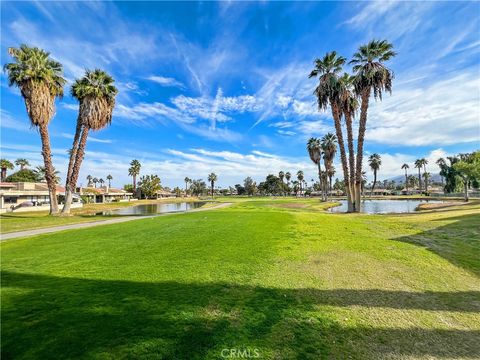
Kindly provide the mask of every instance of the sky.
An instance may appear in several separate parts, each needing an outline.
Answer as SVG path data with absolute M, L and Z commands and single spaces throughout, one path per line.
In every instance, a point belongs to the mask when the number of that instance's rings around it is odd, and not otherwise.
M 439 157 L 480 149 L 480 2 L 232 2 L 15 2 L 1 1 L 1 64 L 10 62 L 7 49 L 24 43 L 43 48 L 63 64 L 67 82 L 64 98 L 56 102 L 56 115 L 49 124 L 54 164 L 64 181 L 79 105 L 69 94 L 70 85 L 88 69 L 100 68 L 112 74 L 119 89 L 111 127 L 91 133 L 78 184 L 85 185 L 87 175 L 105 179 L 109 173 L 113 176 L 112 186 L 120 187 L 132 181 L 128 176 L 129 161 L 136 158 L 142 163 L 141 174 L 158 174 L 165 186 L 182 186 L 185 177 L 205 180 L 210 172 L 218 174 L 218 186 L 232 186 L 249 176 L 260 182 L 269 173 L 305 171 L 306 179 L 316 179 L 316 170 L 305 149 L 307 139 L 335 131 L 330 111 L 318 112 L 313 92 L 318 80 L 307 78 L 315 59 L 334 49 L 349 60 L 359 46 L 375 38 L 391 41 L 398 55 L 386 65 L 395 72 L 392 95 L 386 94 L 382 101 L 371 101 L 365 144 L 365 154 L 378 153 L 383 157 L 378 177 L 383 179 L 403 174 L 400 166 L 406 162 L 413 168 L 413 161 L 423 156 L 429 160 L 428 171 L 438 173 L 435 162 Z M 18 89 L 9 87 L 6 75 L 1 73 L 1 157 L 9 159 L 26 158 L 34 165 L 42 164 L 39 134 L 31 127 Z M 337 177 L 343 177 L 336 159 Z

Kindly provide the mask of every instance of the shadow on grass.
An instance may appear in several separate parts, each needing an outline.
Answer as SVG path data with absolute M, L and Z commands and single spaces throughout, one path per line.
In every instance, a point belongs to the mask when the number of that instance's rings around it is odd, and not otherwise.
M 396 238 L 393 240 L 405 242 L 425 247 L 429 250 L 455 264 L 477 275 L 480 275 L 480 214 L 472 214 L 468 215 L 458 216 L 431 221 L 455 221 L 450 224 L 419 233 L 419 234 Z
M 480 354 L 478 343 L 480 331 L 409 328 L 378 328 L 353 326 L 334 318 L 332 307 L 358 306 L 462 312 L 479 312 L 479 292 L 436 292 L 416 293 L 374 290 L 277 289 L 217 283 L 198 284 L 171 282 L 148 283 L 70 278 L 2 272 L 2 359 L 21 358 L 149 358 L 188 359 L 219 358 L 223 348 L 258 348 L 262 358 L 288 358 L 308 359 L 331 358 L 372 358 L 420 356 L 479 358 Z

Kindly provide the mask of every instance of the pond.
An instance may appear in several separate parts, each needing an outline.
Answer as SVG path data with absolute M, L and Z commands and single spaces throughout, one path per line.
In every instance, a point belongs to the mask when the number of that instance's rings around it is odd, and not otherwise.
M 112 210 L 108 210 L 101 212 L 95 214 L 97 215 L 153 215 L 163 213 L 182 212 L 191 210 L 199 208 L 206 204 L 206 202 L 180 202 L 178 203 L 169 203 L 147 204 L 136 205 L 118 209 Z
M 421 200 L 408 199 L 404 200 L 363 200 L 361 204 L 363 213 L 374 214 L 399 213 L 408 213 L 415 212 L 418 205 L 422 203 L 442 203 L 445 201 L 437 200 Z M 342 204 L 336 207 L 330 208 L 329 211 L 335 213 L 343 213 L 347 211 L 347 200 L 338 200 Z

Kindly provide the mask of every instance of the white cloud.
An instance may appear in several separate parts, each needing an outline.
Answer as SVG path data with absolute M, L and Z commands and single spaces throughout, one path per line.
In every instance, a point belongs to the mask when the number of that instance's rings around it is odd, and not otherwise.
M 0 127 L 24 132 L 29 130 L 29 125 L 30 123 L 25 121 L 21 121 L 13 117 L 8 111 L 1 109 L 0 110 Z
M 161 86 L 168 87 L 172 87 L 185 88 L 184 84 L 177 80 L 171 77 L 166 77 L 160 76 L 152 75 L 146 78 L 147 79 L 161 85 Z

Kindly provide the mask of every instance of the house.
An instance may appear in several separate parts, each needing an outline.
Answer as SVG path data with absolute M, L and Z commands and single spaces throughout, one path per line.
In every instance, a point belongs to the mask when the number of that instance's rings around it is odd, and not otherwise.
M 393 191 L 393 190 L 386 189 L 380 188 L 376 188 L 372 191 L 371 189 L 366 189 L 365 192 L 366 194 L 370 194 L 370 193 L 374 196 L 385 196 L 392 195 Z
M 168 191 L 164 190 L 158 190 L 156 193 L 156 197 L 157 199 L 162 198 L 173 198 L 178 196 L 173 192 Z
M 47 183 L 19 182 L 14 183 L 4 182 L 0 182 L 0 212 L 2 213 L 10 211 L 42 211 L 49 210 L 49 195 Z M 59 203 L 61 204 L 65 195 L 65 189 L 63 186 L 57 185 L 57 195 Z M 81 207 L 83 205 L 78 195 L 73 195 L 72 208 Z
M 88 203 L 102 203 L 119 202 L 123 202 L 130 201 L 133 194 L 122 189 L 118 189 L 107 186 L 103 186 L 98 188 L 92 187 L 81 187 L 77 188 L 77 194 L 86 199 Z

